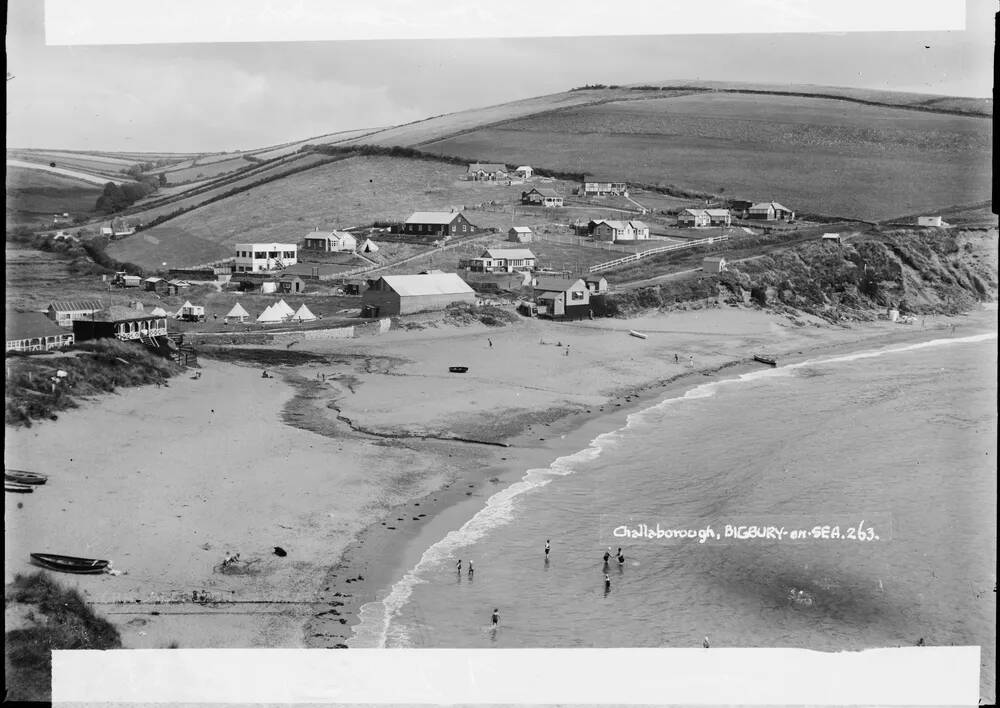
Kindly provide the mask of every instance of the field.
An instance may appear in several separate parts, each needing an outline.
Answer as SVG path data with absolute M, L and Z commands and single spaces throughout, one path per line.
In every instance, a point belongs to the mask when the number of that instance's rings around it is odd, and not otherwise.
M 310 169 L 189 212 L 109 246 L 108 253 L 115 258 L 158 268 L 165 261 L 171 266 L 197 264 L 232 255 L 232 245 L 240 241 L 298 241 L 313 229 L 346 228 L 370 224 L 375 220 L 402 220 L 416 210 L 438 210 L 491 201 L 511 204 L 521 196 L 522 184 L 509 187 L 461 180 L 465 167 L 432 161 L 381 157 L 355 157 Z M 470 220 L 479 225 L 508 228 L 511 222 L 510 212 L 469 211 Z M 552 221 L 553 216 L 523 216 L 519 209 L 516 223 L 530 225 Z M 165 212 L 184 202 L 196 203 L 204 197 L 192 197 L 162 208 Z M 569 185 L 554 183 L 556 188 L 565 190 Z M 218 193 L 232 186 L 215 188 Z
M 197 180 L 208 179 L 253 166 L 254 162 L 246 160 L 241 154 L 237 156 L 219 160 L 215 160 L 199 158 L 193 161 L 186 161 L 179 167 L 171 167 L 161 171 L 156 171 L 156 174 L 165 174 L 169 183 L 185 183 Z M 186 166 L 188 162 L 193 162 L 193 164 Z
M 38 170 L 8 166 L 6 186 L 7 207 L 6 216 L 8 224 L 17 224 L 44 221 L 49 225 L 55 213 L 89 214 L 94 210 L 96 199 L 101 195 L 101 188 L 95 185 L 60 175 Z
M 642 183 L 677 186 L 753 200 L 774 199 L 798 211 L 874 219 L 986 199 L 990 192 L 990 121 L 978 118 L 861 105 L 828 99 L 709 93 L 591 105 L 515 120 L 423 146 L 424 150 L 442 154 L 477 155 L 481 158 L 577 172 L 608 173 Z

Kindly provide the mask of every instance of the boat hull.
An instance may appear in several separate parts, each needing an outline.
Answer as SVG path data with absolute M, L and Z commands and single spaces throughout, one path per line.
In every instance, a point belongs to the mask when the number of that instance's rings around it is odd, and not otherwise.
M 756 361 L 772 367 L 776 367 L 776 361 L 772 358 L 760 355 L 756 355 L 752 358 Z
M 46 483 L 47 479 L 45 475 L 19 470 L 5 470 L 5 482 L 11 482 L 25 484 L 41 485 Z
M 50 570 L 78 574 L 97 574 L 104 573 L 109 564 L 107 560 L 90 559 L 52 554 L 36 553 L 31 553 L 30 557 L 33 564 Z
M 468 367 L 462 366 L 449 366 L 449 371 L 453 373 L 464 373 L 468 371 Z
M 32 486 L 25 484 L 13 482 L 5 482 L 5 492 L 22 493 L 33 493 L 34 489 Z
M 643 333 L 632 330 L 630 330 L 628 335 L 638 338 L 642 339 L 646 339 L 647 335 Z

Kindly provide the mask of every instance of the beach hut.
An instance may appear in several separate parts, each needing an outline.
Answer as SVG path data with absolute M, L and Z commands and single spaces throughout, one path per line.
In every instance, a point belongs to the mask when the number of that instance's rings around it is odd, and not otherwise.
M 270 305 L 257 317 L 256 321 L 257 323 L 266 324 L 282 322 L 285 318 L 275 311 L 274 306 Z
M 241 323 L 246 321 L 249 317 L 249 313 L 237 302 L 230 311 L 226 314 L 224 319 L 227 323 L 234 320 Z
M 304 322 L 313 321 L 318 318 L 311 312 L 307 306 L 303 303 L 293 315 L 291 320 L 298 322 Z
M 283 299 L 273 306 L 275 313 L 279 315 L 283 319 L 287 319 L 291 317 L 296 313 Z

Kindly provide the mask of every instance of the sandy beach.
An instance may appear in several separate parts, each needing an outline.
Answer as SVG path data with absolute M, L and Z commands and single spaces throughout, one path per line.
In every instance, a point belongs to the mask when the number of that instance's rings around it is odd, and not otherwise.
M 634 319 L 557 323 L 527 320 L 506 328 L 447 326 L 429 314 L 424 329 L 394 330 L 380 337 L 300 343 L 296 348 L 324 358 L 266 368 L 276 377 L 263 379 L 258 362 L 224 363 L 203 356 L 201 378 L 183 373 L 164 388 L 146 387 L 100 398 L 29 429 L 7 429 L 6 465 L 50 474 L 49 483 L 31 495 L 6 495 L 6 580 L 31 569 L 27 553 L 40 551 L 111 559 L 123 576 L 64 576 L 119 627 L 127 648 L 336 646 L 346 641 L 357 610 L 400 576 L 423 547 L 467 519 L 497 487 L 584 445 L 598 432 L 614 428 L 630 411 L 663 394 L 753 366 L 752 354 L 766 351 L 784 362 L 819 354 L 996 330 L 996 308 L 906 325 L 884 321 L 840 327 L 743 308 L 723 307 L 652 315 Z M 240 552 L 242 574 L 220 572 L 219 564 L 227 552 Z M 192 590 L 204 593 L 213 603 L 191 603 Z M 448 373 L 450 365 L 469 366 L 467 374 Z M 628 335 L 630 329 L 646 333 L 646 340 Z

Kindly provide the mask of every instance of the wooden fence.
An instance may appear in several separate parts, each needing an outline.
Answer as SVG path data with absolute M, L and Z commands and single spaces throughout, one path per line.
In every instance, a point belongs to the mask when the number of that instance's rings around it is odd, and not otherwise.
M 656 254 L 681 250 L 697 246 L 710 244 L 723 241 L 729 240 L 729 235 L 721 235 L 719 236 L 711 237 L 680 243 L 676 243 L 647 250 L 635 253 L 625 257 L 594 265 L 589 268 L 589 273 L 596 273 L 630 263 L 636 262 L 646 257 Z

